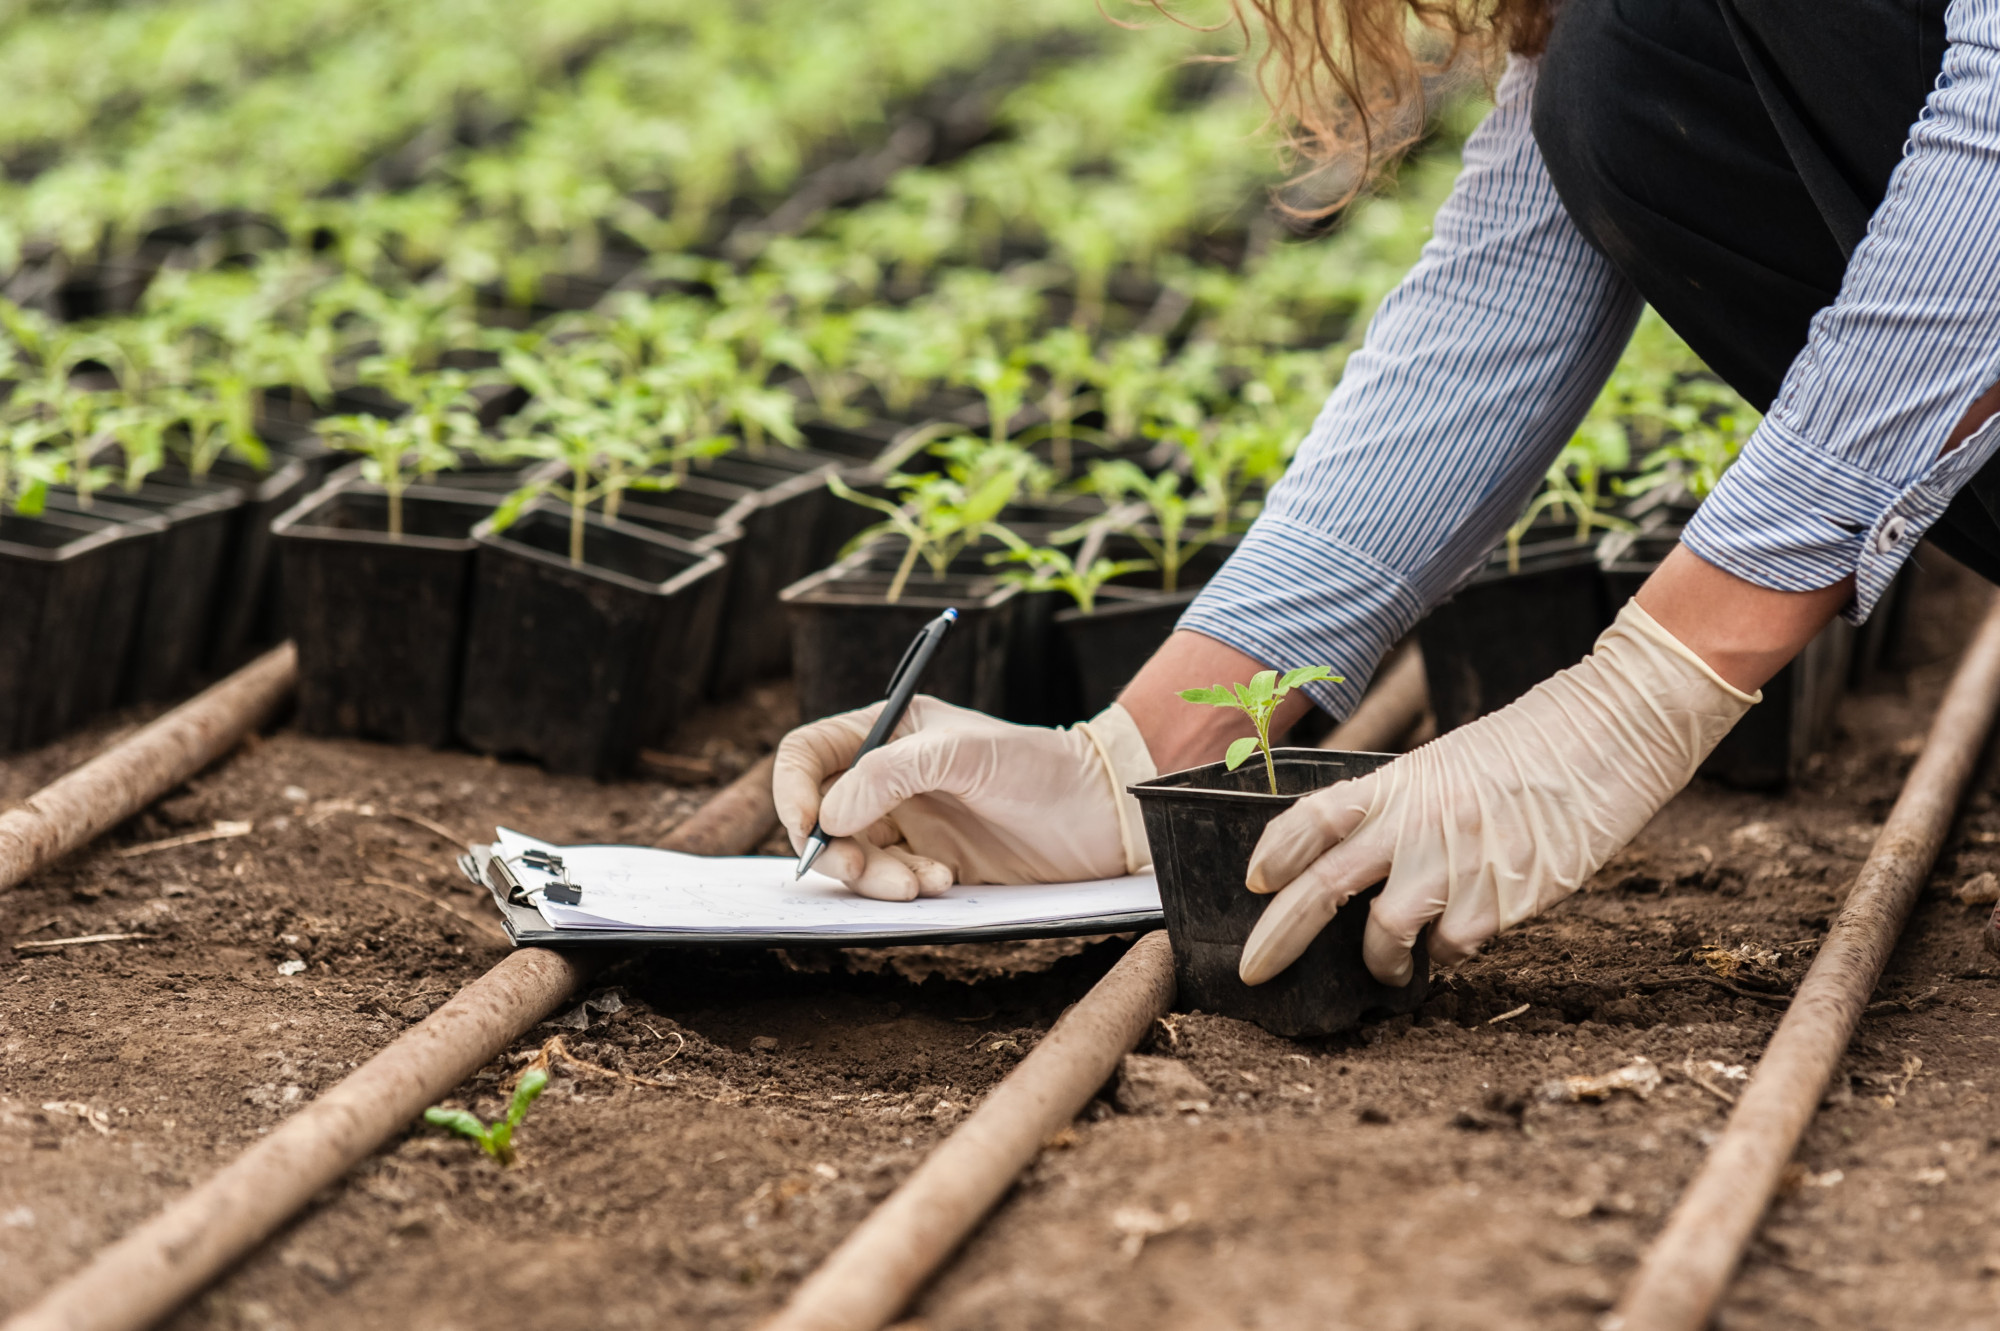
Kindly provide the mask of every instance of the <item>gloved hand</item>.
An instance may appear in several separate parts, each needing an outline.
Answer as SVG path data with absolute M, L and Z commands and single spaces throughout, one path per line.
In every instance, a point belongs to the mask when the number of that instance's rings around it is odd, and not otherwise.
M 957 884 L 1082 881 L 1137 872 L 1151 862 L 1137 803 L 1124 787 L 1158 775 L 1143 738 L 1125 710 L 1116 703 L 1091 721 L 1062 729 L 1016 725 L 922 695 L 914 699 L 890 741 L 855 764 L 854 758 L 879 712 L 880 704 L 804 725 L 785 736 L 776 755 L 773 788 L 779 818 L 799 849 L 817 818 L 833 839 L 814 866 L 863 896 L 893 901 L 940 894 Z
M 1634 602 L 1629 602 L 1587 657 L 1499 711 L 1459 728 L 1370 774 L 1311 795 L 1269 823 L 1254 852 L 1247 875 L 1250 891 L 1276 894 L 1246 942 L 1239 973 L 1249 985 L 1270 979 L 1295 960 L 1350 896 L 1387 877 L 1386 888 L 1372 903 L 1363 942 L 1367 967 L 1383 984 L 1406 984 L 1412 970 L 1411 948 L 1423 927 L 1435 920 L 1427 948 L 1444 965 L 1464 959 L 1491 937 L 1572 893 L 1689 781 L 1699 764 L 1760 695 L 1747 695 L 1731 686 Z

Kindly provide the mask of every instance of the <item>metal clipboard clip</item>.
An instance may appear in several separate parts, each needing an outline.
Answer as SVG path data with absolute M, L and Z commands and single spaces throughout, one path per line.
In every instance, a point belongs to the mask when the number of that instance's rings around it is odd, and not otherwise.
M 557 881 L 545 884 L 540 890 L 546 900 L 565 905 L 578 905 L 581 900 L 581 887 L 570 880 L 563 859 L 551 851 L 535 848 L 522 853 L 517 859 L 522 865 L 555 876 Z M 510 872 L 506 872 L 507 862 L 497 856 L 493 862 L 505 872 L 509 887 L 507 899 L 511 904 L 533 905 L 528 895 L 529 890 Z

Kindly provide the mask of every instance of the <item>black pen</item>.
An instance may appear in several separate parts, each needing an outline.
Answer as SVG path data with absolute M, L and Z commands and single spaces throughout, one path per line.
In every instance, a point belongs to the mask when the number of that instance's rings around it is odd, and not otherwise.
M 883 745 L 900 722 L 917 691 L 922 674 L 958 615 L 956 609 L 948 608 L 924 626 L 905 653 L 890 680 L 885 704 L 873 727 L 854 757 L 854 763 Z M 831 841 L 817 820 L 806 840 L 794 879 L 802 878 Z

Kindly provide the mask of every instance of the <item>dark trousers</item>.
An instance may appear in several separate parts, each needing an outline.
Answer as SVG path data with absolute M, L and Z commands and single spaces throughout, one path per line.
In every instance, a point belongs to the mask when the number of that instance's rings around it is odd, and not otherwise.
M 1721 377 L 1762 411 L 1768 409 L 1818 310 L 1831 303 L 1942 65 L 1945 0 L 1563 0 L 1541 68 L 1533 108 L 1534 133 L 1559 195 L 1579 228 Z M 2000 581 L 2000 459 L 1965 486 L 1929 535 L 1934 542 L 1990 580 Z

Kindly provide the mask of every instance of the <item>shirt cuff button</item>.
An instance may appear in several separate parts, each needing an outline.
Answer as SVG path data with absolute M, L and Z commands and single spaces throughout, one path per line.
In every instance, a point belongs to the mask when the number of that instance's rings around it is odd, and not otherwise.
M 1888 554 L 1905 539 L 1908 533 L 1908 522 L 1899 515 L 1893 515 L 1884 522 L 1878 534 L 1876 545 L 1878 553 Z

